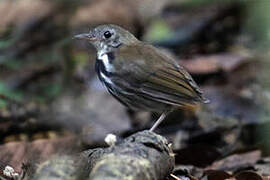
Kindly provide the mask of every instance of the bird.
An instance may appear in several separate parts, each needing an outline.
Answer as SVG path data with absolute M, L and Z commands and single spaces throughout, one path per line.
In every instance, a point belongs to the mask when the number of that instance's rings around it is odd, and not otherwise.
M 91 29 L 88 33 L 79 34 L 74 36 L 75 39 L 86 40 L 95 47 L 97 54 L 96 58 L 95 69 L 99 79 L 105 86 L 110 94 L 124 105 L 133 110 L 140 110 L 159 113 L 161 114 L 149 131 L 154 131 L 170 112 L 178 108 L 194 107 L 201 103 L 209 103 L 209 100 L 203 96 L 203 93 L 187 71 L 182 66 L 177 63 L 175 59 L 164 51 L 150 44 L 140 41 L 131 33 L 125 29 L 117 25 L 111 24 L 103 24 Z

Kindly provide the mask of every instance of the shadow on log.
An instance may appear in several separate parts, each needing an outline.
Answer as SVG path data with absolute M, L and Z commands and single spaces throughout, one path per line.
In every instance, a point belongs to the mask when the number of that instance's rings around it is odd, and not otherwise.
M 99 148 L 85 151 L 81 153 L 79 157 L 70 156 L 66 155 L 58 156 L 39 165 L 39 167 L 34 175 L 32 179 L 72 179 L 111 180 L 163 180 L 171 173 L 174 167 L 174 156 L 170 147 L 167 141 L 164 137 L 148 131 L 143 131 L 132 135 L 120 142 L 116 142 L 116 144 L 106 148 Z

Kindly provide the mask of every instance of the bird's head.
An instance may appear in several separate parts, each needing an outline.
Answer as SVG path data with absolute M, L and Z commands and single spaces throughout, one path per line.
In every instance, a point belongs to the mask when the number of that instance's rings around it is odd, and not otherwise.
M 131 33 L 124 29 L 116 25 L 108 24 L 110 25 L 101 25 L 91 29 L 89 33 L 80 34 L 75 36 L 76 39 L 83 39 L 88 41 L 99 51 L 107 49 L 114 49 L 119 47 L 122 45 L 129 45 L 138 41 Z

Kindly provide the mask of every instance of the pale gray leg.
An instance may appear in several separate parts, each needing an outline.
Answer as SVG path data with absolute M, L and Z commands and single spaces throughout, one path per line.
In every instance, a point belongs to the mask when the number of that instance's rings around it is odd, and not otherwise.
M 154 124 L 149 131 L 152 132 L 158 127 L 158 126 L 165 118 L 171 111 L 172 110 L 167 110 L 163 112 L 159 118 Z

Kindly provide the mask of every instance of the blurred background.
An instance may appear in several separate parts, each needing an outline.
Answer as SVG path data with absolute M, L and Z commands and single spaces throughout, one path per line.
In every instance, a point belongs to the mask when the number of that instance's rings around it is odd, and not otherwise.
M 149 128 L 159 115 L 146 112 L 133 112 L 128 110 L 112 97 L 108 93 L 98 80 L 94 70 L 96 51 L 90 44 L 73 39 L 74 35 L 87 32 L 96 25 L 109 23 L 117 24 L 129 30 L 139 39 L 164 49 L 176 57 L 179 63 L 185 67 L 212 102 L 199 108 L 197 112 L 177 111 L 172 113 L 156 132 L 168 138 L 173 144 L 176 154 L 176 164 L 186 164 L 198 167 L 207 167 L 217 160 L 232 154 L 251 152 L 256 154 L 256 158 L 251 158 L 254 165 L 259 158 L 267 157 L 270 153 L 270 103 L 269 54 L 268 49 L 270 42 L 270 1 L 265 0 L 77 0 L 0 0 L 0 166 L 1 171 L 7 164 L 13 166 L 19 172 L 23 162 L 42 161 L 57 153 L 76 152 L 98 146 L 105 146 L 104 137 L 109 133 L 113 133 L 121 137 L 125 137 L 137 131 Z

